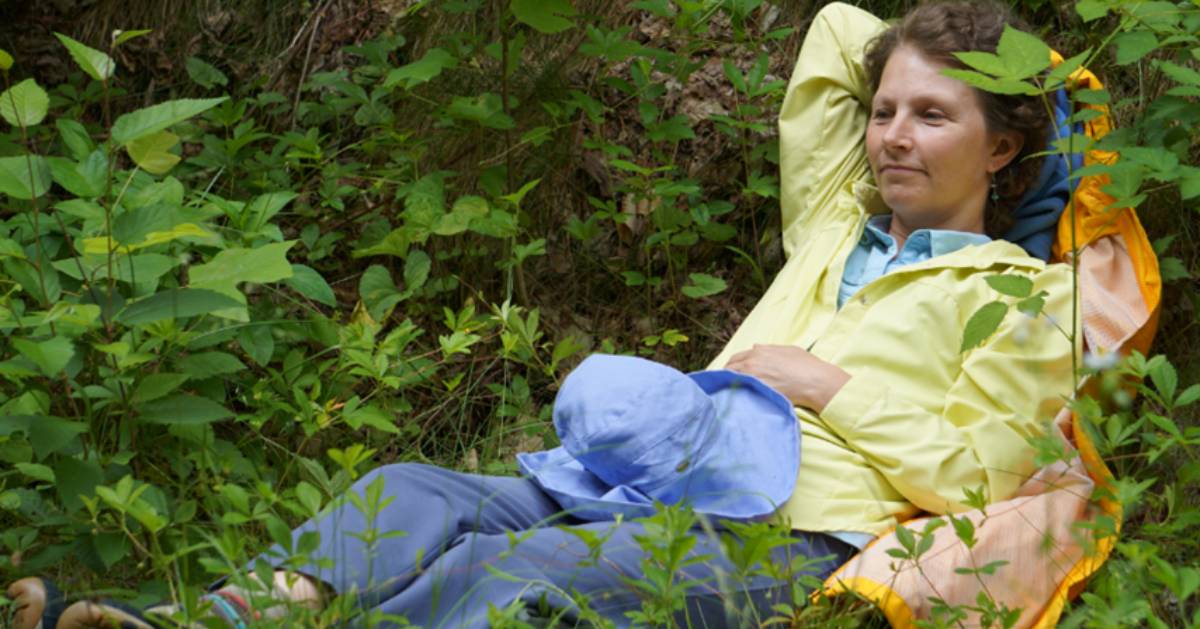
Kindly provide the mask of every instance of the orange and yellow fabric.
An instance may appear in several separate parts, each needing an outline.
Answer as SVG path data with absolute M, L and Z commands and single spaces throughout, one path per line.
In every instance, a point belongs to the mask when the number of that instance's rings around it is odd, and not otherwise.
M 852 373 L 852 381 L 820 416 L 798 408 L 803 435 L 798 492 L 779 512 L 795 529 L 865 532 L 881 536 L 826 581 L 826 594 L 855 592 L 878 604 L 894 626 L 905 627 L 935 614 L 935 598 L 949 605 L 974 605 L 980 591 L 1020 613 L 1017 627 L 1053 626 L 1067 598 L 1105 561 L 1114 539 L 1097 539 L 1078 525 L 1106 516 L 1120 522 L 1120 505 L 1092 498 L 1112 478 L 1073 415 L 1061 405 L 1071 388 L 1070 347 L 1058 332 L 1011 315 L 977 356 L 960 359 L 957 349 L 965 316 L 996 296 L 979 278 L 1001 272 L 1024 274 L 1050 293 L 1044 312 L 1060 322 L 1072 321 L 1072 250 L 1077 252 L 1080 340 L 1089 352 L 1146 351 L 1154 332 L 1161 290 L 1156 257 L 1132 209 L 1111 209 L 1103 177 L 1082 177 L 1059 224 L 1054 251 L 1058 264 L 1045 265 L 1003 240 L 931 260 L 883 278 L 839 311 L 834 304 L 841 263 L 869 213 L 884 211 L 871 187 L 862 142 L 868 96 L 860 62 L 864 45 L 885 25 L 857 8 L 835 3 L 824 8 L 813 21 L 780 114 L 783 232 L 787 264 L 713 366 L 755 343 L 797 343 Z M 919 533 L 930 517 L 953 512 L 974 522 L 976 545 L 968 550 L 949 525 L 935 531 L 932 548 L 922 556 L 920 569 L 887 554 L 901 544 L 893 531 L 898 522 Z M 1023 437 L 1049 432 L 1077 457 L 1034 470 L 1032 449 Z M 983 486 L 991 503 L 985 510 L 968 510 L 960 502 L 962 487 Z M 888 392 L 877 384 L 903 368 L 930 375 L 904 379 L 903 390 Z M 913 337 L 929 344 L 919 364 L 899 364 Z M 1097 139 L 1110 128 L 1106 115 L 1086 123 L 1085 132 Z M 933 290 L 957 305 L 941 311 L 918 305 L 931 300 Z M 975 577 L 955 570 L 1007 562 L 992 574 Z M 1079 72 L 1073 79 L 1089 88 L 1101 85 L 1091 73 Z M 1114 155 L 1091 151 L 1084 163 L 1116 159 Z M 933 381 L 947 370 L 957 375 L 949 386 Z

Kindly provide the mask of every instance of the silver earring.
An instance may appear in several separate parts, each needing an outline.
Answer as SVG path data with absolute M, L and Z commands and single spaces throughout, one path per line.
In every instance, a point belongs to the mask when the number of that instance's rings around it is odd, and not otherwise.
M 995 178 L 993 177 L 990 182 L 990 199 L 992 204 L 994 205 L 998 203 L 1000 199 L 1000 196 L 997 189 Z

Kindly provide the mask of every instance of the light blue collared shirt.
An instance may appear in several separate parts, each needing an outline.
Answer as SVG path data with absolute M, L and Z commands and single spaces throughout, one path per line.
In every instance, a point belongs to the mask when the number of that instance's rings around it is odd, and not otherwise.
M 990 242 L 991 238 L 983 234 L 951 230 L 921 229 L 912 232 L 898 252 L 896 242 L 888 232 L 891 215 L 882 215 L 869 218 L 858 244 L 847 259 L 838 295 L 839 308 L 864 286 L 876 279 L 904 266 L 956 251 L 970 245 L 981 245 Z

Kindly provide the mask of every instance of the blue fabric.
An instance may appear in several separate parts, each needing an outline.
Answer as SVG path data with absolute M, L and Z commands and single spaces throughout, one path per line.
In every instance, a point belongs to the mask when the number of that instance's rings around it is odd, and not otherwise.
M 641 608 L 643 593 L 629 581 L 643 579 L 646 554 L 635 538 L 647 532 L 639 522 L 583 522 L 560 512 L 559 505 L 528 479 L 471 475 L 419 464 L 397 464 L 377 468 L 355 483 L 350 492 L 366 496 L 368 486 L 378 481 L 387 500 L 372 519 L 343 497 L 328 511 L 292 532 L 293 549 L 316 533 L 320 540 L 313 554 L 292 559 L 277 545 L 261 559 L 319 579 L 339 593 L 355 593 L 360 612 L 383 619 L 376 627 L 397 627 L 400 615 L 419 627 L 486 627 L 489 604 L 501 609 L 518 600 L 535 609 L 540 599 L 574 619 L 574 604 L 561 593 L 577 592 L 589 598 L 591 608 L 623 628 L 631 623 L 624 613 Z M 807 564 L 789 579 L 781 581 L 760 575 L 729 579 L 734 569 L 718 536 L 699 527 L 690 532 L 697 537 L 674 581 L 686 585 L 686 607 L 679 611 L 679 626 L 758 626 L 771 614 L 771 605 L 791 600 L 791 581 L 803 574 L 823 579 L 857 552 L 854 548 L 821 533 L 793 533 L 794 543 L 769 550 L 772 563 L 788 567 L 795 558 L 826 559 Z M 603 541 L 594 552 L 583 540 L 586 534 Z M 367 544 L 369 530 L 381 533 L 373 544 Z M 353 625 L 368 624 L 361 616 Z
M 888 233 L 891 218 L 889 214 L 870 218 L 858 245 L 848 256 L 838 294 L 838 304 L 839 308 L 864 286 L 898 268 L 952 252 L 970 245 L 985 244 L 991 240 L 984 234 L 951 230 L 922 229 L 912 232 L 898 252 L 895 239 Z
M 1079 126 L 1073 128 L 1066 123 L 1071 109 L 1066 90 L 1059 90 L 1055 95 L 1055 114 L 1049 139 L 1051 154 L 1045 156 L 1038 181 L 1025 194 L 1014 213 L 1015 224 L 1002 238 L 1022 247 L 1032 256 L 1049 261 L 1058 221 L 1077 183 L 1068 179 L 1068 161 L 1064 155 L 1054 152 L 1053 143 L 1059 138 L 1069 137 L 1072 132 L 1082 132 Z M 1070 156 L 1073 171 L 1082 167 L 1083 157 L 1079 152 Z
M 518 455 L 519 467 L 576 518 L 608 521 L 618 514 L 633 517 L 652 515 L 655 501 L 667 504 L 689 503 L 697 512 L 729 519 L 750 519 L 770 515 L 790 497 L 799 472 L 799 428 L 791 402 L 754 377 L 723 369 L 685 374 L 668 366 L 636 357 L 595 354 L 585 359 L 565 380 L 554 403 L 554 424 L 563 446 L 549 451 Z

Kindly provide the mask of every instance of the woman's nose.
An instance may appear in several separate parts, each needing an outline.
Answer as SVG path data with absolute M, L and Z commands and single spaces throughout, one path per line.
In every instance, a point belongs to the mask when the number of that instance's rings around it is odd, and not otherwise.
M 905 150 L 911 147 L 912 140 L 911 133 L 911 120 L 906 116 L 901 114 L 897 114 L 892 117 L 882 135 L 882 139 L 886 147 L 890 149 Z

